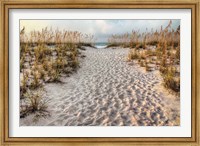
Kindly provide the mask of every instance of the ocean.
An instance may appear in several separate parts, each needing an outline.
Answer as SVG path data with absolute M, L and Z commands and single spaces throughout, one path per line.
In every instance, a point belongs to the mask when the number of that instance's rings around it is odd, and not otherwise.
M 105 48 L 108 44 L 109 43 L 101 42 L 97 42 L 96 44 L 95 42 L 95 46 L 98 50 L 99 49 Z

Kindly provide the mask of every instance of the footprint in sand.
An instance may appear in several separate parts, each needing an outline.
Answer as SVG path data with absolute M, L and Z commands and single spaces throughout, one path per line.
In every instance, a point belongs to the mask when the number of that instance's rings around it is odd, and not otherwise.
M 70 77 L 65 77 L 62 86 L 55 83 L 49 83 L 45 85 L 45 89 L 47 92 L 47 96 L 51 99 L 48 105 L 48 109 L 50 109 L 52 116 L 38 121 L 35 125 L 63 126 L 89 126 L 93 125 L 98 126 L 153 126 L 176 125 L 180 125 L 180 101 L 175 96 L 160 88 L 161 85 L 159 83 L 163 78 L 153 72 L 147 72 L 134 65 L 130 65 L 124 60 L 130 49 L 93 49 L 88 47 L 84 52 L 86 56 L 80 64 L 80 67 L 76 73 L 70 75 Z M 20 125 L 29 125 L 34 124 L 26 119 L 20 119 Z

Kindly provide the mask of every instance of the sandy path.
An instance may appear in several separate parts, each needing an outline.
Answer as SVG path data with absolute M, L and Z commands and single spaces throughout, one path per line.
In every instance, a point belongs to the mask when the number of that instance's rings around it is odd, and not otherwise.
M 46 84 L 45 86 L 48 96 L 51 100 L 49 103 L 48 108 L 51 113 L 51 117 L 46 119 L 41 119 L 36 123 L 31 122 L 29 117 L 21 120 L 21 125 L 47 125 L 52 126 L 54 125 L 59 126 L 63 125 L 70 126 L 84 126 L 88 125 L 93 126 L 113 126 L 117 125 L 132 126 L 136 125 L 137 126 L 176 125 L 180 125 L 180 99 L 171 94 L 165 89 L 163 88 L 161 83 L 162 79 L 158 73 L 154 72 L 147 72 L 132 63 L 128 63 L 124 60 L 128 53 L 128 49 L 91 49 L 89 48 L 83 52 L 86 56 L 80 65 L 82 66 L 78 71 L 69 77 L 63 79 L 63 84 L 54 83 Z

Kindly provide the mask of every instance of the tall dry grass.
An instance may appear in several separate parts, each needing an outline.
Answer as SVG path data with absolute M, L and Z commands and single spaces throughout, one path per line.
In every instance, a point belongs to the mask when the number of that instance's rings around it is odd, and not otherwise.
M 54 30 L 51 28 L 46 27 L 40 31 L 31 31 L 30 33 L 26 33 L 26 29 L 24 26 L 20 33 L 20 75 L 21 73 L 20 79 L 21 83 L 20 84 L 20 96 L 22 100 L 29 100 L 31 104 L 29 104 L 27 109 L 32 109 L 33 112 L 37 111 L 44 108 L 38 108 L 42 100 L 42 94 L 37 93 L 38 89 L 42 88 L 46 82 L 60 82 L 60 78 L 62 74 L 69 74 L 76 70 L 79 66 L 79 59 L 78 55 L 80 54 L 78 47 L 81 47 L 83 45 L 88 45 L 92 46 L 95 40 L 94 35 L 88 34 L 83 34 L 77 31 L 72 31 L 60 30 L 58 29 Z M 32 95 L 30 94 L 35 93 Z
M 111 35 L 109 39 L 108 38 L 109 46 L 114 46 L 129 47 L 130 51 L 127 57 L 127 60 L 130 61 L 134 59 L 138 60 L 139 64 L 144 67 L 149 71 L 155 70 L 159 69 L 163 77 L 164 86 L 177 92 L 181 91 L 180 90 L 180 73 L 178 70 L 177 73 L 171 71 L 171 67 L 172 68 L 179 66 L 180 68 L 180 25 L 175 31 L 172 27 L 172 21 L 170 20 L 168 24 L 164 29 L 162 25 L 159 30 L 155 30 L 155 32 L 152 28 L 149 32 L 146 28 L 146 31 L 142 33 L 141 34 L 139 30 L 134 30 L 130 33 Z

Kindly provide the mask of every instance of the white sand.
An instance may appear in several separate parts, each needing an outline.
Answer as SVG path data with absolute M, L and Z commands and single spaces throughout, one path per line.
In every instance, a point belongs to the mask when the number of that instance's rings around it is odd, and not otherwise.
M 87 56 L 85 57 L 80 65 L 80 69 L 69 77 L 66 77 L 62 79 L 64 83 L 50 83 L 45 85 L 48 97 L 50 101 L 48 105 L 48 109 L 52 116 L 46 119 L 42 118 L 35 122 L 32 121 L 33 115 L 29 115 L 29 116 L 20 120 L 20 125 L 28 125 L 69 126 L 75 126 L 79 125 L 86 126 L 130 126 L 152 126 L 175 125 L 180 125 L 180 99 L 165 89 L 162 84 L 162 79 L 158 72 L 148 72 L 133 63 L 126 62 L 126 57 L 128 53 L 129 49 L 95 49 L 87 48 L 87 50 L 82 52 Z

